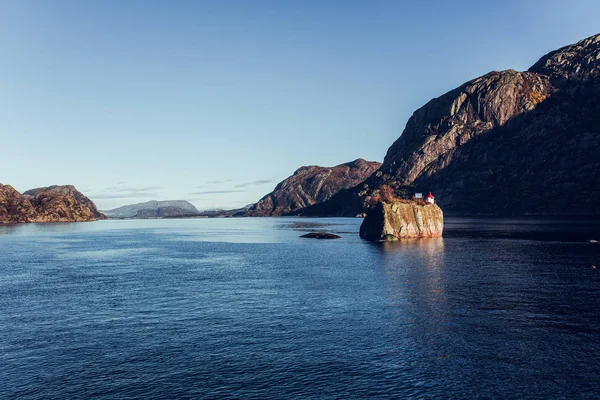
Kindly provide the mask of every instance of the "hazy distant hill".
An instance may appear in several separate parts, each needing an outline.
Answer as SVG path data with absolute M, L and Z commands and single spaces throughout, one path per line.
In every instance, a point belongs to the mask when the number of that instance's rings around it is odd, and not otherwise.
M 209 209 L 200 211 L 200 215 L 206 217 L 215 218 L 220 217 L 247 216 L 247 211 L 256 204 L 252 203 L 240 208 L 234 209 L 230 209 L 226 210 L 221 208 Z
M 187 216 L 198 215 L 199 213 L 195 206 L 188 202 L 183 200 L 173 200 L 169 201 L 152 201 L 124 206 L 103 212 L 111 218 L 167 218 L 181 216 Z

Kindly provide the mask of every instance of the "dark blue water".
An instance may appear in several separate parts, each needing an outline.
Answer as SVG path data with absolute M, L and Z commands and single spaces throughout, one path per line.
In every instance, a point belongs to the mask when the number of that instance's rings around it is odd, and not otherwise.
M 448 220 L 445 238 L 411 241 L 386 245 L 366 243 L 358 238 L 359 219 L 207 219 L 195 220 L 111 221 L 94 223 L 0 226 L 0 397 L 25 399 L 108 398 L 326 398 L 501 398 L 564 399 L 600 397 L 600 244 L 586 242 L 600 237 L 599 225 L 584 221 L 486 220 Z M 317 229 L 338 232 L 343 239 L 324 241 L 298 238 L 303 232 Z

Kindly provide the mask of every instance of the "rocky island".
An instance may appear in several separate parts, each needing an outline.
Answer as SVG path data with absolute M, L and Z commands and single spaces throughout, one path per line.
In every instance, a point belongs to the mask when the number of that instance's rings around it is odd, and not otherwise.
M 79 222 L 106 219 L 105 215 L 98 211 L 94 203 L 71 185 L 42 187 L 26 191 L 22 194 L 9 185 L 0 184 L 0 223 L 33 223 L 56 222 Z
M 421 204 L 414 201 L 405 201 L 387 202 L 383 201 L 376 204 L 368 213 L 360 227 L 360 237 L 367 240 L 374 241 L 392 241 L 400 239 L 423 238 L 436 238 L 442 236 L 444 224 L 443 219 L 443 213 L 439 206 L 435 204 Z

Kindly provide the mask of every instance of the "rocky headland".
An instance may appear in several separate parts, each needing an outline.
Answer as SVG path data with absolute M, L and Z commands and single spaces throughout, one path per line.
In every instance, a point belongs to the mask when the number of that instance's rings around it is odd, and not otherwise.
M 433 191 L 445 213 L 456 215 L 600 214 L 600 157 L 600 34 L 546 54 L 525 73 L 512 70 L 490 72 L 430 101 L 413 113 L 401 135 L 388 150 L 381 168 L 363 182 L 352 188 L 341 191 L 325 202 L 316 204 L 302 210 L 302 215 L 325 216 L 353 216 L 364 212 L 372 196 L 377 196 L 382 185 L 390 186 L 398 196 L 408 198 L 416 191 Z
M 25 223 L 62 222 L 74 222 L 93 221 L 105 219 L 105 215 L 98 211 L 94 203 L 71 185 L 42 187 L 26 191 L 22 194 L 9 185 L 0 185 L 0 223 Z
M 303 209 L 312 205 L 325 202 L 341 190 L 351 188 L 362 182 L 382 165 L 377 162 L 371 162 L 360 159 L 333 167 L 307 166 L 302 167 L 295 171 L 293 175 L 278 184 L 273 191 L 262 198 L 246 212 L 250 216 L 266 216 L 299 215 Z

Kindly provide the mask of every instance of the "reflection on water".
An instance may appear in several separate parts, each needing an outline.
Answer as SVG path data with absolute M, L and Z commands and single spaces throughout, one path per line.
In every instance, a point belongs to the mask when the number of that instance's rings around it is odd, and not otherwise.
M 464 218 L 450 217 L 445 219 L 444 235 L 446 238 L 453 237 L 492 238 L 523 239 L 554 241 L 588 242 L 600 237 L 600 220 L 596 217 L 580 217 L 576 219 L 546 218 L 536 218 L 532 217 L 517 219 L 480 218 Z
M 441 310 L 444 306 L 445 296 L 444 267 L 445 263 L 444 238 L 434 238 L 432 239 L 416 239 L 373 244 L 382 254 L 382 263 L 391 293 L 393 293 L 392 302 L 403 302 L 418 303 L 427 309 L 422 311 L 427 313 L 430 317 L 434 314 L 437 318 L 444 314 Z M 430 319 L 435 323 L 442 322 L 438 319 Z
M 30 235 L 48 233 L 66 233 L 70 232 L 85 231 L 87 227 L 83 225 L 93 225 L 98 223 L 96 222 L 80 222 L 78 223 L 42 223 L 20 224 L 0 224 L 0 235 L 13 235 L 26 234 Z

